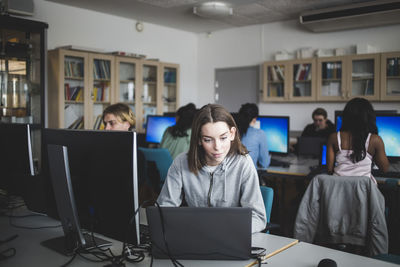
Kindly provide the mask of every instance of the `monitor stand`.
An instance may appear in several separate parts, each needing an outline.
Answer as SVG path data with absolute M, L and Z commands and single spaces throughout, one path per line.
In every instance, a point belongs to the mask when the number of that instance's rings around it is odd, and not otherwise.
M 72 256 L 74 253 L 78 243 L 77 239 L 70 236 L 62 236 L 46 240 L 41 242 L 41 245 L 59 253 L 68 256 Z M 86 244 L 80 247 L 83 249 L 88 250 L 110 246 L 113 244 L 111 242 L 91 235 L 87 233 L 82 233 Z

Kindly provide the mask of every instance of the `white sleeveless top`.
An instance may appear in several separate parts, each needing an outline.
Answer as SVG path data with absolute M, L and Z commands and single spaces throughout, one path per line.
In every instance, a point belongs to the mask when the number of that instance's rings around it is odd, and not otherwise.
M 341 150 L 341 145 L 340 130 L 337 134 L 338 146 L 339 150 L 336 154 L 336 165 L 334 168 L 334 175 L 341 176 L 365 176 L 369 177 L 376 183 L 375 178 L 371 175 L 372 160 L 372 156 L 368 152 L 369 143 L 371 135 L 370 132 L 366 140 L 365 147 L 367 155 L 364 159 L 358 162 L 353 163 L 350 156 L 353 152 L 352 150 Z

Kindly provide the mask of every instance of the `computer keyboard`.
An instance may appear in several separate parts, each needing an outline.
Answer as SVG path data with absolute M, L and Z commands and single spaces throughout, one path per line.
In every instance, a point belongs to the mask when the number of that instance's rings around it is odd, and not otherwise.
M 283 161 L 272 158 L 271 157 L 270 166 L 281 167 L 290 167 L 290 163 Z
M 378 177 L 393 178 L 399 178 L 400 180 L 400 172 L 398 171 L 394 171 L 382 172 L 382 171 L 378 169 L 374 169 L 372 170 L 372 174 L 374 177 Z

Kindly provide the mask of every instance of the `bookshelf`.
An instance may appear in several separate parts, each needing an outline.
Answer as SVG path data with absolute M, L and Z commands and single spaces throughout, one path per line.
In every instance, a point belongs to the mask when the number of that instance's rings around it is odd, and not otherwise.
M 269 62 L 265 62 L 263 65 L 263 80 L 262 99 L 266 102 L 284 102 L 288 101 L 293 102 L 315 101 L 316 97 L 315 85 L 316 81 L 316 64 L 315 59 L 303 59 L 301 60 L 292 60 Z
M 346 61 L 345 57 L 333 57 L 317 58 L 317 100 L 322 101 L 344 101 L 348 99 L 348 95 L 346 89 L 347 84 L 346 81 L 346 70 Z
M 381 74 L 381 89 L 380 94 L 381 100 L 386 101 L 400 101 L 400 52 L 393 52 L 391 53 L 381 53 L 381 69 L 380 67 Z
M 161 70 L 163 77 L 161 89 L 162 87 L 162 93 L 161 95 L 162 99 L 161 104 L 162 102 L 162 112 L 175 112 L 179 108 L 178 101 L 179 89 L 179 85 L 178 81 L 180 80 L 179 73 L 180 73 L 178 64 L 166 63 L 161 63 L 162 70 Z
M 138 59 L 132 57 L 74 50 L 59 48 L 48 52 L 49 62 L 48 71 L 49 75 L 48 79 L 49 91 L 48 103 L 49 107 L 49 127 L 56 128 L 91 129 L 103 129 L 101 117 L 103 111 L 107 106 L 119 102 L 128 104 L 134 112 L 136 121 L 136 130 L 143 133 L 147 115 L 152 114 L 160 115 L 165 111 L 174 111 L 178 108 L 179 88 L 179 65 L 150 60 Z

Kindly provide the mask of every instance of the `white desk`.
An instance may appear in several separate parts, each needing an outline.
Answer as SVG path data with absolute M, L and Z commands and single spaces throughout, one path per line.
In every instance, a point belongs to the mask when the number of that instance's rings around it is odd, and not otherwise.
M 62 235 L 62 227 L 56 228 L 40 229 L 32 230 L 15 228 L 9 225 L 9 221 L 7 217 L 0 217 L 0 239 L 4 239 L 14 234 L 18 234 L 17 238 L 10 242 L 0 245 L 0 252 L 10 247 L 14 247 L 17 251 L 15 256 L 5 261 L 0 261 L 0 265 L 4 267 L 35 266 L 60 266 L 68 261 L 70 258 L 52 251 L 40 245 L 41 241 Z M 330 258 L 336 261 L 340 267 L 351 267 L 355 266 L 372 267 L 398 267 L 398 265 L 372 259 L 338 251 L 306 243 L 300 242 L 300 243 L 274 256 L 267 260 L 269 267 L 286 267 L 290 266 L 303 267 L 313 267 L 317 265 L 322 258 Z M 270 253 L 292 242 L 294 239 L 260 233 L 253 235 L 253 246 L 264 247 Z M 181 263 L 185 266 L 191 266 L 195 267 L 206 266 L 210 266 L 243 267 L 253 261 L 196 261 L 182 260 Z M 29 217 L 25 218 L 12 219 L 15 224 L 32 227 L 55 225 L 60 224 L 56 220 L 46 217 Z M 103 266 L 107 264 L 106 262 L 100 263 L 94 263 L 78 257 L 68 266 Z M 173 266 L 169 260 L 154 260 L 153 266 L 158 267 Z M 126 263 L 127 266 L 150 266 L 150 259 L 148 256 L 143 262 L 135 264 Z M 113 246 L 112 250 L 117 253 L 121 252 L 121 242 L 117 241 L 113 241 Z

